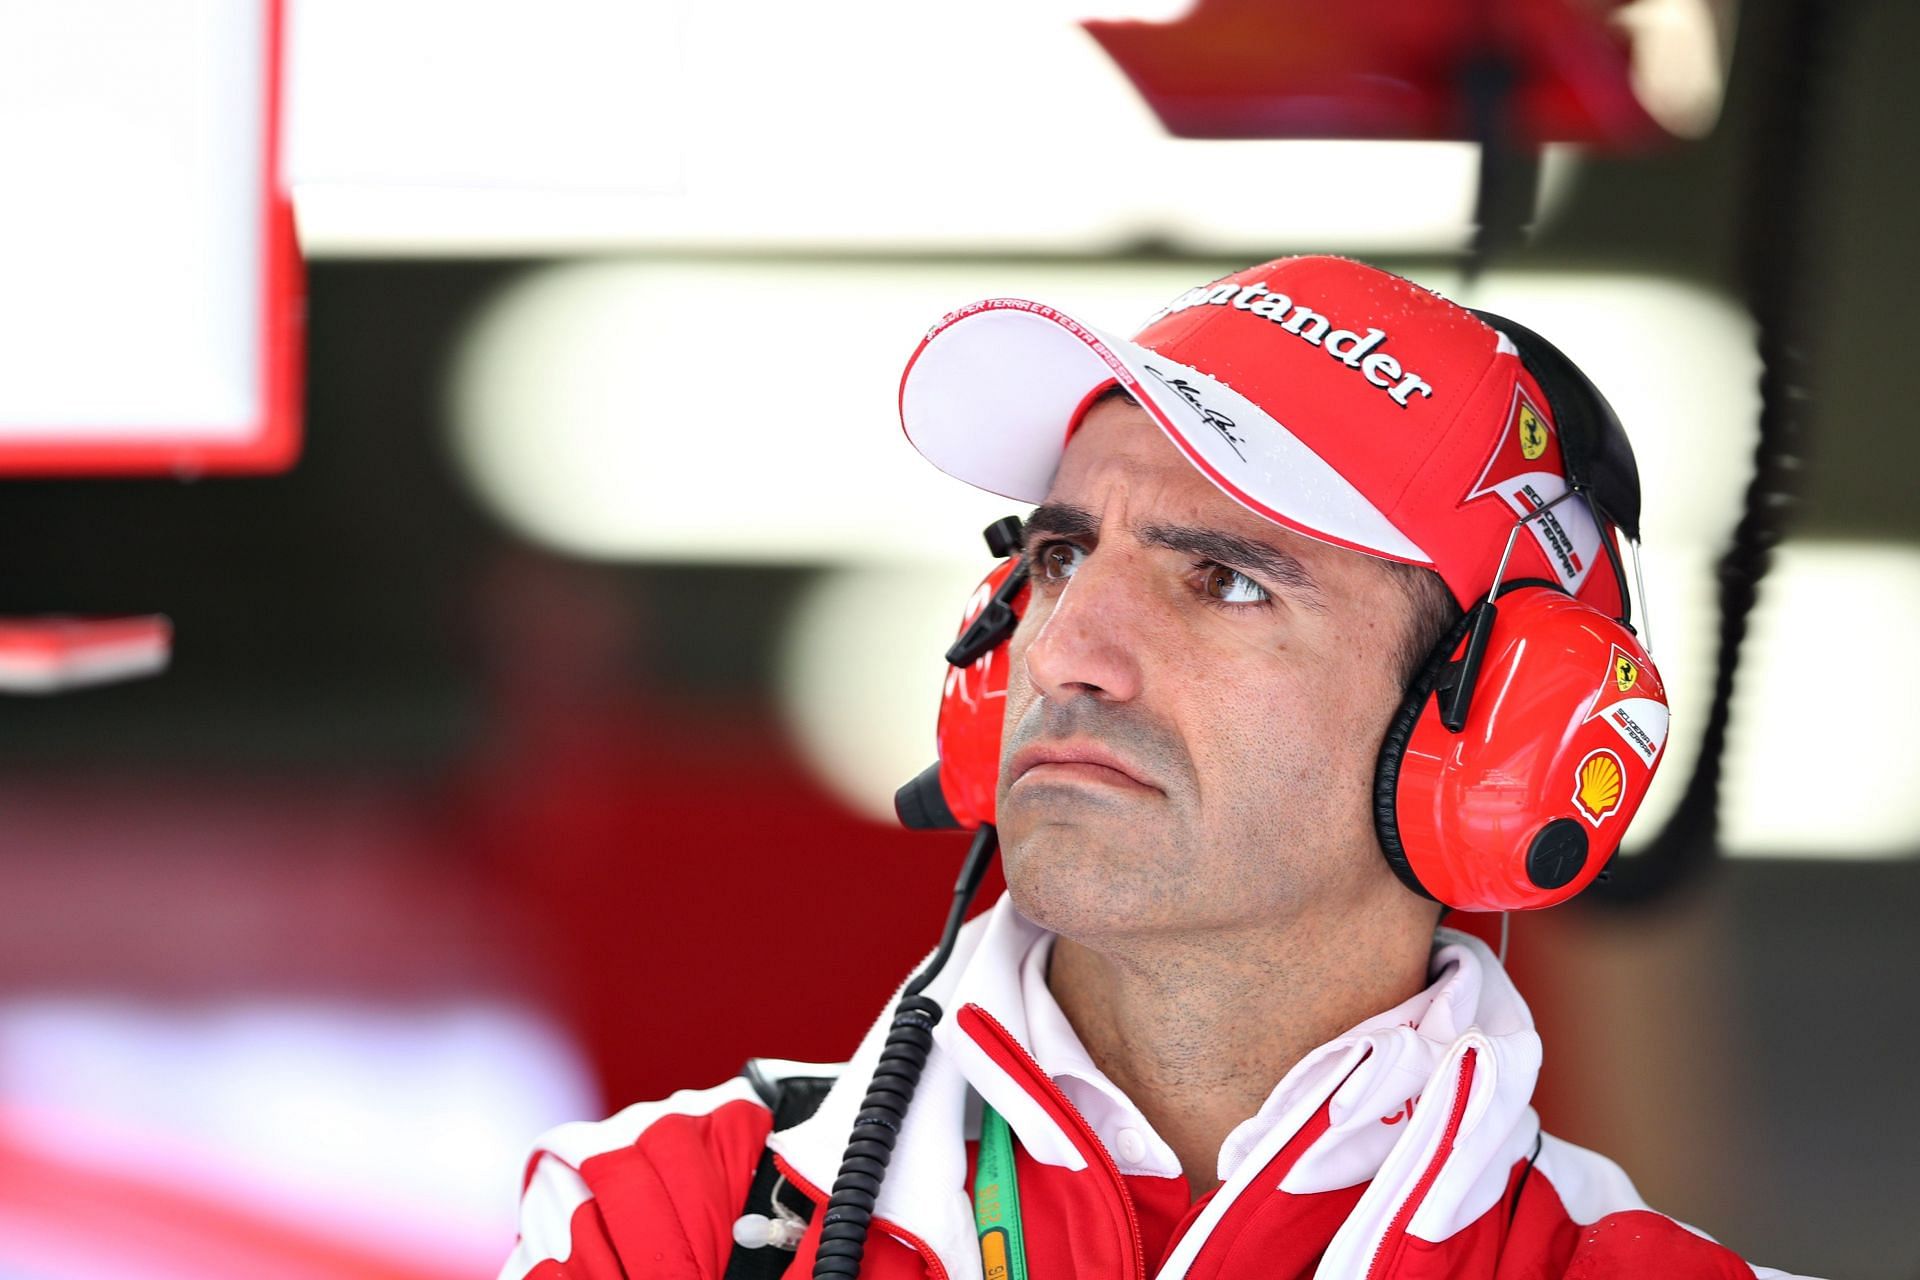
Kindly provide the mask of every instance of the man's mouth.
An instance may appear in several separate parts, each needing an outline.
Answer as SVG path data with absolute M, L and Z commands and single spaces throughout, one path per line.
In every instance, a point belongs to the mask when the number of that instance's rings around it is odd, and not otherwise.
M 1020 749 L 1013 757 L 1009 771 L 1013 787 L 1024 781 L 1077 782 L 1139 790 L 1158 791 L 1144 776 L 1139 767 L 1097 742 L 1070 741 L 1034 743 Z

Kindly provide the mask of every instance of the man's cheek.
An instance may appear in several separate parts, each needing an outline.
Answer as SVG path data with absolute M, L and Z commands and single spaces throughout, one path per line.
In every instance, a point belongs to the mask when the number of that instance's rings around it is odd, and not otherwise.
M 1188 737 L 1197 768 L 1220 789 L 1272 794 L 1275 788 L 1293 788 L 1311 780 L 1327 763 L 1331 745 L 1310 701 L 1302 702 L 1269 696 L 1264 698 L 1214 697 L 1193 708 Z
M 1007 665 L 1005 738 L 1012 739 L 1016 724 L 1037 695 L 1029 674 L 1027 655 L 1043 624 L 1042 618 L 1037 615 L 1042 606 L 1036 601 L 1020 620 L 1008 641 L 1004 655 Z
M 1023 646 L 1017 648 L 1010 644 L 1008 654 L 1008 680 L 1005 693 L 1001 726 L 998 786 L 998 793 L 1003 796 L 1008 780 L 1005 775 L 1006 764 L 1018 737 L 1017 728 L 1034 696 L 1026 674 Z

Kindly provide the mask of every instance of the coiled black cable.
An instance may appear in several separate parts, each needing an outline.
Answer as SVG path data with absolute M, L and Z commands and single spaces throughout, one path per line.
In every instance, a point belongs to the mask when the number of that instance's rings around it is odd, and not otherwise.
M 924 996 L 908 995 L 899 1002 L 879 1061 L 852 1131 L 825 1213 L 814 1277 L 857 1277 L 877 1195 L 907 1108 L 911 1101 L 932 1046 L 932 1030 L 943 1014 L 939 1004 Z
M 979 827 L 955 885 L 954 899 L 939 946 L 927 964 L 908 983 L 896 1007 L 881 1054 L 855 1122 L 822 1219 L 822 1230 L 813 1273 L 814 1280 L 853 1280 L 858 1275 L 877 1197 L 906 1113 L 932 1049 L 932 1032 L 944 1013 L 937 1002 L 921 994 L 949 959 L 967 912 L 998 846 L 993 825 Z

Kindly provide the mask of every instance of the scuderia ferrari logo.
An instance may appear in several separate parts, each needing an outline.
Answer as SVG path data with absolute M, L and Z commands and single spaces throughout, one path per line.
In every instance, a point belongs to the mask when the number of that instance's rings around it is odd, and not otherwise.
M 1524 390 L 1516 386 L 1505 429 L 1474 488 L 1464 497 L 1467 502 L 1497 495 L 1517 518 L 1532 516 L 1567 491 L 1559 442 L 1545 414 L 1529 399 Z M 1566 590 L 1577 593 L 1602 553 L 1600 529 L 1583 503 L 1571 500 L 1538 515 L 1525 525 Z
M 1651 768 L 1667 740 L 1670 714 L 1658 674 L 1615 645 L 1612 649 L 1606 675 L 1600 678 L 1593 705 L 1583 724 L 1598 719 L 1604 722 L 1643 763 Z

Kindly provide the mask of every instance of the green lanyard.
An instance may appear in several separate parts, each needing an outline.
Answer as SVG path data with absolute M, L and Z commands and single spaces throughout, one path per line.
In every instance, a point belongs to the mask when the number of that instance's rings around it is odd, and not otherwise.
M 986 1280 L 1026 1280 L 1028 1276 L 1021 1219 L 1012 1133 L 1005 1119 L 984 1101 L 974 1192 L 975 1216 Z

